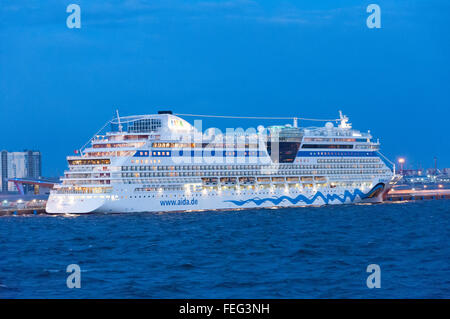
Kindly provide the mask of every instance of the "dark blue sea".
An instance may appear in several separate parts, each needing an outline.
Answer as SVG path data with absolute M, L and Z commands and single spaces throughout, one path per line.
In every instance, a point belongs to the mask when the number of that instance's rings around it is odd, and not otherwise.
M 225 212 L 165 213 L 72 216 L 68 217 L 43 215 L 0 217 L 0 298 L 450 298 L 450 200 L 415 202 L 268 210 L 248 210 Z M 81 288 L 68 289 L 66 285 L 66 266 L 77 263 L 81 269 Z M 369 289 L 366 284 L 368 264 L 379 264 L 381 272 L 381 288 Z

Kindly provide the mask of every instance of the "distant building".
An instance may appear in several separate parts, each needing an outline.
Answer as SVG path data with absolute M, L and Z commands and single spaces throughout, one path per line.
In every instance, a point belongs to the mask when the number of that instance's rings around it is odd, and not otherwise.
M 402 175 L 405 176 L 420 176 L 425 175 L 423 170 L 421 169 L 405 169 L 402 171 Z
M 2 193 L 13 192 L 17 191 L 15 184 L 7 181 L 12 178 L 32 178 L 37 179 L 42 175 L 41 166 L 42 168 L 41 159 L 41 153 L 38 151 L 34 151 L 26 150 L 22 152 L 10 152 L 3 150 L 0 157 L 0 181 L 1 179 L 0 190 Z
M 443 169 L 438 168 L 437 170 L 433 168 L 430 168 L 426 170 L 427 175 L 450 175 L 450 168 L 441 168 Z
M 439 183 L 450 183 L 450 175 L 441 175 L 437 177 L 436 178 L 436 182 Z
M 427 175 L 437 175 L 438 173 L 438 171 L 434 168 L 430 168 L 426 170 Z
M 421 175 L 407 175 L 409 176 L 404 176 L 403 179 L 406 183 L 412 184 L 419 183 L 431 183 L 432 181 L 427 176 Z

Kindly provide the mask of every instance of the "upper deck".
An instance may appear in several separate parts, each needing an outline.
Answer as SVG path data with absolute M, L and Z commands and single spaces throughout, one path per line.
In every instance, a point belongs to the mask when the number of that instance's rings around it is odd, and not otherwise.
M 271 157 L 274 152 L 279 154 L 280 162 L 294 162 L 299 150 L 303 149 L 316 151 L 331 149 L 365 151 L 374 151 L 379 149 L 379 141 L 373 142 L 371 132 L 363 132 L 353 129 L 346 116 L 341 113 L 336 126 L 330 121 L 320 127 L 298 127 L 296 119 L 293 125 L 288 124 L 264 127 L 260 125 L 256 128 L 228 130 L 224 134 L 220 130 L 211 128 L 204 131 L 192 125 L 185 120 L 168 112 L 160 112 L 159 114 L 118 117 L 108 122 L 111 129 L 102 134 L 96 134 L 90 141 L 91 145 L 83 149 L 80 156 L 68 157 L 69 165 L 97 164 L 97 161 L 92 161 L 87 159 L 105 159 L 117 157 L 133 157 L 139 151 L 144 151 L 151 155 L 160 153 L 171 158 L 175 154 L 193 154 L 197 156 L 201 150 L 218 150 L 223 152 L 212 152 L 212 154 L 237 155 L 241 153 L 247 155 L 258 154 L 266 154 Z M 166 152 L 173 150 L 188 150 L 188 152 Z M 98 164 L 106 164 L 105 160 Z

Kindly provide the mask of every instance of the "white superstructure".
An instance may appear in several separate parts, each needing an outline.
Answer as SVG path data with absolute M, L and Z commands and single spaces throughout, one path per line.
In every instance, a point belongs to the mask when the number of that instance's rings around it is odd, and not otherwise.
M 369 131 L 365 133 L 352 129 L 347 117 L 340 114 L 338 125 L 328 122 L 322 127 L 298 127 L 298 119 L 294 118 L 293 125 L 272 126 L 222 133 L 216 129 L 210 129 L 203 132 L 183 119 L 167 111 L 152 115 L 118 117 L 110 122 L 111 131 L 94 136 L 88 147 L 81 150 L 79 155 L 67 157 L 69 168 L 64 175 L 63 182 L 52 191 L 46 207 L 47 213 L 86 213 L 99 212 L 108 213 L 186 211 L 272 207 L 284 207 L 362 202 L 380 202 L 396 180 L 395 166 L 379 153 L 379 141 L 374 141 Z

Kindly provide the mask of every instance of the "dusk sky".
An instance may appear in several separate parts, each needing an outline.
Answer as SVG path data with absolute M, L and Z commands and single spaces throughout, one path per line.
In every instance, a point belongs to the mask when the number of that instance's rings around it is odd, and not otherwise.
M 2 0 L 0 7 L 0 149 L 15 151 L 34 149 L 42 151 L 43 175 L 60 176 L 66 166 L 65 157 L 87 142 L 105 122 L 112 118 L 116 109 L 123 115 L 155 113 L 159 110 L 172 110 L 176 113 L 249 116 L 293 116 L 319 118 L 337 118 L 339 109 L 349 116 L 354 127 L 363 131 L 370 130 L 382 143 L 382 152 L 393 160 L 403 155 L 407 160 L 407 167 L 431 167 L 436 155 L 439 167 L 450 167 L 450 149 L 449 145 L 450 115 L 450 4 L 449 0 L 379 1 L 344 0 L 302 1 L 262 1 L 240 0 L 214 1 L 130 0 L 126 1 L 68 0 Z M 206 119 L 203 126 L 230 127 L 247 127 L 273 123 L 248 120 L 224 120 Z M 68 29 L 66 8 L 71 2 L 81 6 L 81 29 Z M 368 29 L 366 6 L 376 2 L 381 8 L 381 29 Z

